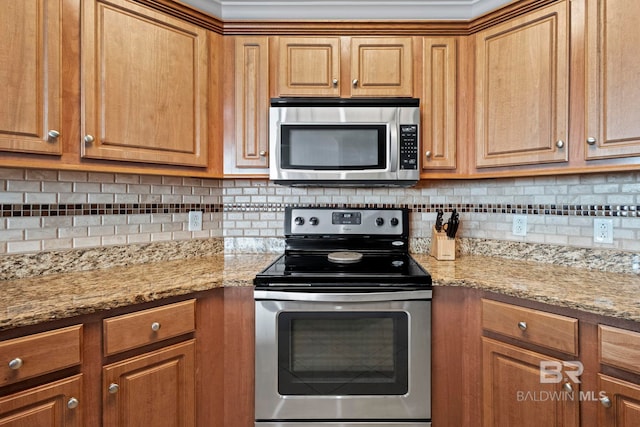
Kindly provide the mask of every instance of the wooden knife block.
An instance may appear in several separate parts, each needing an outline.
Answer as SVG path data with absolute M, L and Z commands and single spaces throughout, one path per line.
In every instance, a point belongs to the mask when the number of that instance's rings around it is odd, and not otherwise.
M 449 238 L 444 231 L 437 232 L 434 225 L 432 228 L 431 251 L 431 256 L 435 257 L 438 260 L 455 260 L 455 238 Z

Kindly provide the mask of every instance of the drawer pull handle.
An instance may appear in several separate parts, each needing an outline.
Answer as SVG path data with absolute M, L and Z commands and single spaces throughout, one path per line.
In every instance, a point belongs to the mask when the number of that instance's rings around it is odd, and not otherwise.
M 592 137 L 588 137 L 586 141 L 588 145 L 590 145 L 592 146 L 596 144 L 597 140 L 596 138 Z
M 116 394 L 119 390 L 119 385 L 115 383 L 111 383 L 108 388 L 108 392 L 111 394 Z
M 523 321 L 519 321 L 521 322 L 518 322 L 518 328 L 523 331 L 526 331 L 527 327 L 527 323 Z
M 152 331 L 156 332 L 160 330 L 161 326 L 162 325 L 158 322 L 153 322 L 151 325 L 151 327 Z
M 606 396 L 600 398 L 600 403 L 606 408 L 610 408 L 612 404 L 611 400 Z
M 92 135 L 88 134 L 86 135 L 85 135 L 83 139 L 86 145 L 92 144 L 95 140 L 95 139 Z
M 572 383 L 566 382 L 563 384 L 563 388 L 565 392 L 569 393 L 573 393 L 573 388 L 571 384 Z
M 13 358 L 8 364 L 9 368 L 13 370 L 17 370 L 21 368 L 23 364 L 23 363 L 22 359 L 18 358 Z
M 69 409 L 76 409 L 79 405 L 79 401 L 77 398 L 73 397 L 71 397 L 67 403 L 68 410 Z

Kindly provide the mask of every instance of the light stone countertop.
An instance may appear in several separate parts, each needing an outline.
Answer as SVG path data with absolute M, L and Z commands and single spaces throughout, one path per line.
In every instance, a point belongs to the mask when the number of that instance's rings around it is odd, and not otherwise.
M 254 275 L 271 263 L 278 256 L 274 254 L 220 255 L 150 263 L 79 272 L 61 273 L 4 281 L 0 281 L 0 330 L 24 326 L 141 303 L 222 287 L 237 286 L 252 286 Z
M 44 275 L 28 278 L 0 281 L 0 331 L 89 313 L 222 287 L 235 286 L 252 286 L 254 276 L 278 257 L 277 253 L 259 254 L 223 254 L 179 260 L 157 262 L 89 271 Z M 435 286 L 460 286 L 480 289 L 603 315 L 640 322 L 640 276 L 617 273 L 609 273 L 541 263 L 482 256 L 462 256 L 454 261 L 438 261 L 426 254 L 412 254 L 431 274 Z

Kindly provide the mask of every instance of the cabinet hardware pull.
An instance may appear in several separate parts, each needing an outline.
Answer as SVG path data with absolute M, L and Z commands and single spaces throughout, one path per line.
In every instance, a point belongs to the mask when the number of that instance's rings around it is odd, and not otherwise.
M 90 144 L 94 142 L 95 140 L 95 139 L 91 134 L 90 136 L 89 134 L 84 136 L 84 141 L 86 144 Z
M 572 383 L 566 382 L 563 384 L 563 388 L 565 392 L 569 393 L 573 393 L 573 388 L 571 384 Z
M 115 383 L 111 383 L 108 388 L 108 392 L 111 394 L 116 394 L 119 390 L 119 385 Z
M 267 153 L 267 152 L 263 150 L 264 151 L 260 151 L 259 154 L 260 157 L 266 157 Z
M 78 407 L 79 405 L 79 401 L 77 398 L 73 397 L 71 397 L 67 403 L 68 410 L 69 409 L 74 409 Z
M 335 79 L 335 77 L 332 81 L 333 87 L 337 87 L 338 85 L 338 81 L 339 83 L 338 79 Z
M 588 145 L 595 145 L 597 141 L 596 138 L 592 137 L 588 137 L 586 141 Z
M 557 148 L 561 149 L 562 148 L 563 148 L 565 144 L 564 141 L 560 140 L 559 139 L 556 143 Z
M 50 130 L 49 129 L 47 136 L 48 134 L 48 140 L 51 141 L 55 141 L 60 135 L 60 133 L 56 130 L 52 130 L 54 129 Z
M 156 332 L 160 330 L 161 326 L 162 325 L 158 322 L 153 322 L 151 325 L 151 327 L 152 331 Z
M 527 323 L 523 321 L 520 321 L 518 324 L 518 328 L 523 331 L 526 331 L 527 327 Z
M 431 158 L 432 154 L 432 152 L 431 151 L 427 151 L 425 154 L 426 158 Z
M 23 362 L 21 358 L 13 358 L 8 364 L 9 368 L 13 370 L 17 370 L 21 368 L 23 364 Z
M 612 404 L 611 400 L 606 396 L 600 398 L 600 403 L 606 408 L 610 408 Z
M 355 79 L 352 81 L 353 87 L 357 87 L 358 85 L 358 79 Z

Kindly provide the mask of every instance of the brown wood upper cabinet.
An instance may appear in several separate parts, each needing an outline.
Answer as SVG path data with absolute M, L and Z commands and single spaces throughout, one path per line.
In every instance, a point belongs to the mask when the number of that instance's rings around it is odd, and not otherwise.
M 278 42 L 278 56 L 276 62 L 278 64 L 276 96 L 373 97 L 413 97 L 412 42 L 411 37 L 279 37 Z
M 423 38 L 423 89 L 421 101 L 423 105 L 422 112 L 422 150 L 423 154 L 422 163 L 423 170 L 444 169 L 456 169 L 457 137 L 457 38 L 452 36 L 447 38 Z
M 562 1 L 492 27 L 476 34 L 475 126 L 476 134 L 476 164 L 477 168 L 559 162 L 568 161 L 569 50 L 567 2 Z
M 83 3 L 82 26 L 82 94 L 81 153 L 83 157 L 90 158 L 203 167 L 207 165 L 207 119 L 208 51 L 206 30 L 197 26 L 125 0 L 90 0 Z
M 8 151 L 58 155 L 62 153 L 62 147 L 59 139 L 61 131 L 61 27 L 62 2 L 57 1 L 18 0 L 3 1 L 0 17 L 0 97 L 0 150 Z
M 586 159 L 636 156 L 640 155 L 640 110 L 637 103 L 640 98 L 640 83 L 637 77 L 640 73 L 640 33 L 637 29 L 638 23 L 637 18 L 640 14 L 640 2 L 633 0 L 606 1 L 602 0 L 587 0 L 586 45 L 586 101 L 587 105 L 586 130 Z

